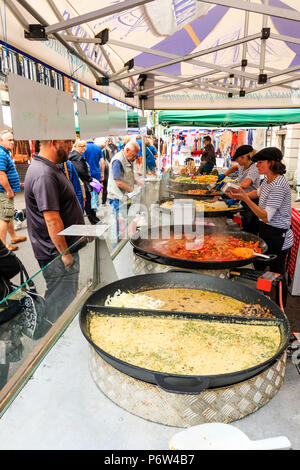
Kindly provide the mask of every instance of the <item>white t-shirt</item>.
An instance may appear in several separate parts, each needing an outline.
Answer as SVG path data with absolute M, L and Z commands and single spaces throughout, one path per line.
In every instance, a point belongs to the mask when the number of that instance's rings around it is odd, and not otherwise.
M 238 165 L 238 183 L 242 183 L 243 182 L 247 179 L 251 179 L 252 183 L 248 187 L 244 189 L 246 193 L 250 192 L 259 188 L 260 184 L 260 176 L 256 165 L 253 162 L 245 171 L 243 166 Z

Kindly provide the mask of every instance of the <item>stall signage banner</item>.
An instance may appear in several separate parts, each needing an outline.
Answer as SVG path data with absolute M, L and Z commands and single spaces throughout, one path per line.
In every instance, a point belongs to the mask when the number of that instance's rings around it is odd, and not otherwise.
M 95 138 L 100 136 L 105 137 L 109 135 L 109 123 L 108 104 L 93 101 L 85 99 L 77 99 L 78 119 L 79 130 L 81 139 L 86 139 Z
M 109 135 L 115 136 L 119 136 L 126 135 L 127 133 L 127 112 L 115 106 L 109 104 L 108 106 L 109 124 Z
M 74 107 L 72 95 L 55 89 L 14 74 L 9 74 L 8 79 L 8 85 L 13 133 L 16 140 L 46 140 L 50 139 L 61 140 L 74 140 L 76 136 L 75 130 Z
M 155 109 L 234 109 L 275 108 L 291 108 L 300 107 L 300 89 L 288 89 L 272 87 L 265 89 L 256 91 L 255 89 L 244 97 L 239 97 L 237 94 L 230 98 L 218 92 L 206 91 L 202 89 L 184 89 L 171 93 L 166 93 L 155 98 Z

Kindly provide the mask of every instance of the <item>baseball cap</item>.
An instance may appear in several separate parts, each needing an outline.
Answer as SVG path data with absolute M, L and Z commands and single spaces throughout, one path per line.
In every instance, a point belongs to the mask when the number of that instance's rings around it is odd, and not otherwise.
M 273 147 L 266 147 L 268 148 L 264 148 L 258 152 L 252 157 L 252 161 L 255 162 L 264 160 L 281 162 L 280 161 L 283 159 L 283 155 L 279 148 Z
M 253 151 L 253 147 L 250 145 L 242 145 L 237 148 L 235 153 L 231 160 L 234 161 L 239 157 L 246 155 L 252 152 Z

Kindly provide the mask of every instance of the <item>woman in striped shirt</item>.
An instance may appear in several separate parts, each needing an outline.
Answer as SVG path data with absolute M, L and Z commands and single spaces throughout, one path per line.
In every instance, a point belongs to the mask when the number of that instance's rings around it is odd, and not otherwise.
M 293 233 L 291 227 L 291 190 L 289 184 L 284 175 L 286 172 L 285 166 L 282 162 L 283 156 L 281 151 L 278 148 L 272 147 L 261 149 L 253 158 L 253 161 L 257 162 L 257 167 L 260 175 L 266 175 L 262 184 L 257 190 L 247 193 L 242 190 L 240 193 L 231 192 L 230 196 L 245 202 L 248 206 L 259 218 L 259 235 L 268 244 L 268 253 L 277 255 L 277 258 L 269 263 L 269 268 L 273 272 L 281 274 L 283 279 L 283 292 L 282 294 L 283 306 L 286 306 L 287 295 L 286 266 L 288 254 L 293 244 Z M 263 270 L 263 263 L 256 263 L 254 268 Z M 276 301 L 279 305 L 279 294 L 277 288 L 276 295 Z M 253 201 L 258 197 L 259 199 L 258 205 Z
M 253 147 L 249 145 L 243 145 L 238 147 L 231 161 L 237 162 L 238 165 L 234 165 L 223 174 L 219 175 L 218 181 L 222 181 L 227 176 L 237 171 L 238 171 L 238 176 L 237 181 L 241 188 L 247 193 L 249 193 L 258 189 L 260 185 L 260 175 L 254 162 L 253 164 L 252 158 L 255 154 Z M 244 231 L 254 234 L 258 234 L 259 223 L 258 218 L 245 202 L 241 201 L 244 208 L 242 226 Z M 253 201 L 258 205 L 258 199 Z M 230 200 L 227 202 L 230 207 Z

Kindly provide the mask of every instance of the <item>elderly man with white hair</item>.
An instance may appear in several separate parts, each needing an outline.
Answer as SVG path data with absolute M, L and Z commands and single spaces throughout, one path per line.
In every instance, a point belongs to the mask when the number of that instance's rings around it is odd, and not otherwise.
M 133 192 L 135 184 L 141 186 L 143 184 L 135 179 L 133 163 L 138 158 L 139 146 L 137 142 L 129 141 L 124 148 L 113 157 L 110 164 L 108 183 L 108 200 L 111 207 L 116 218 L 117 227 L 116 228 L 118 242 L 120 241 L 119 226 L 119 214 L 120 206 L 127 201 L 127 194 Z

